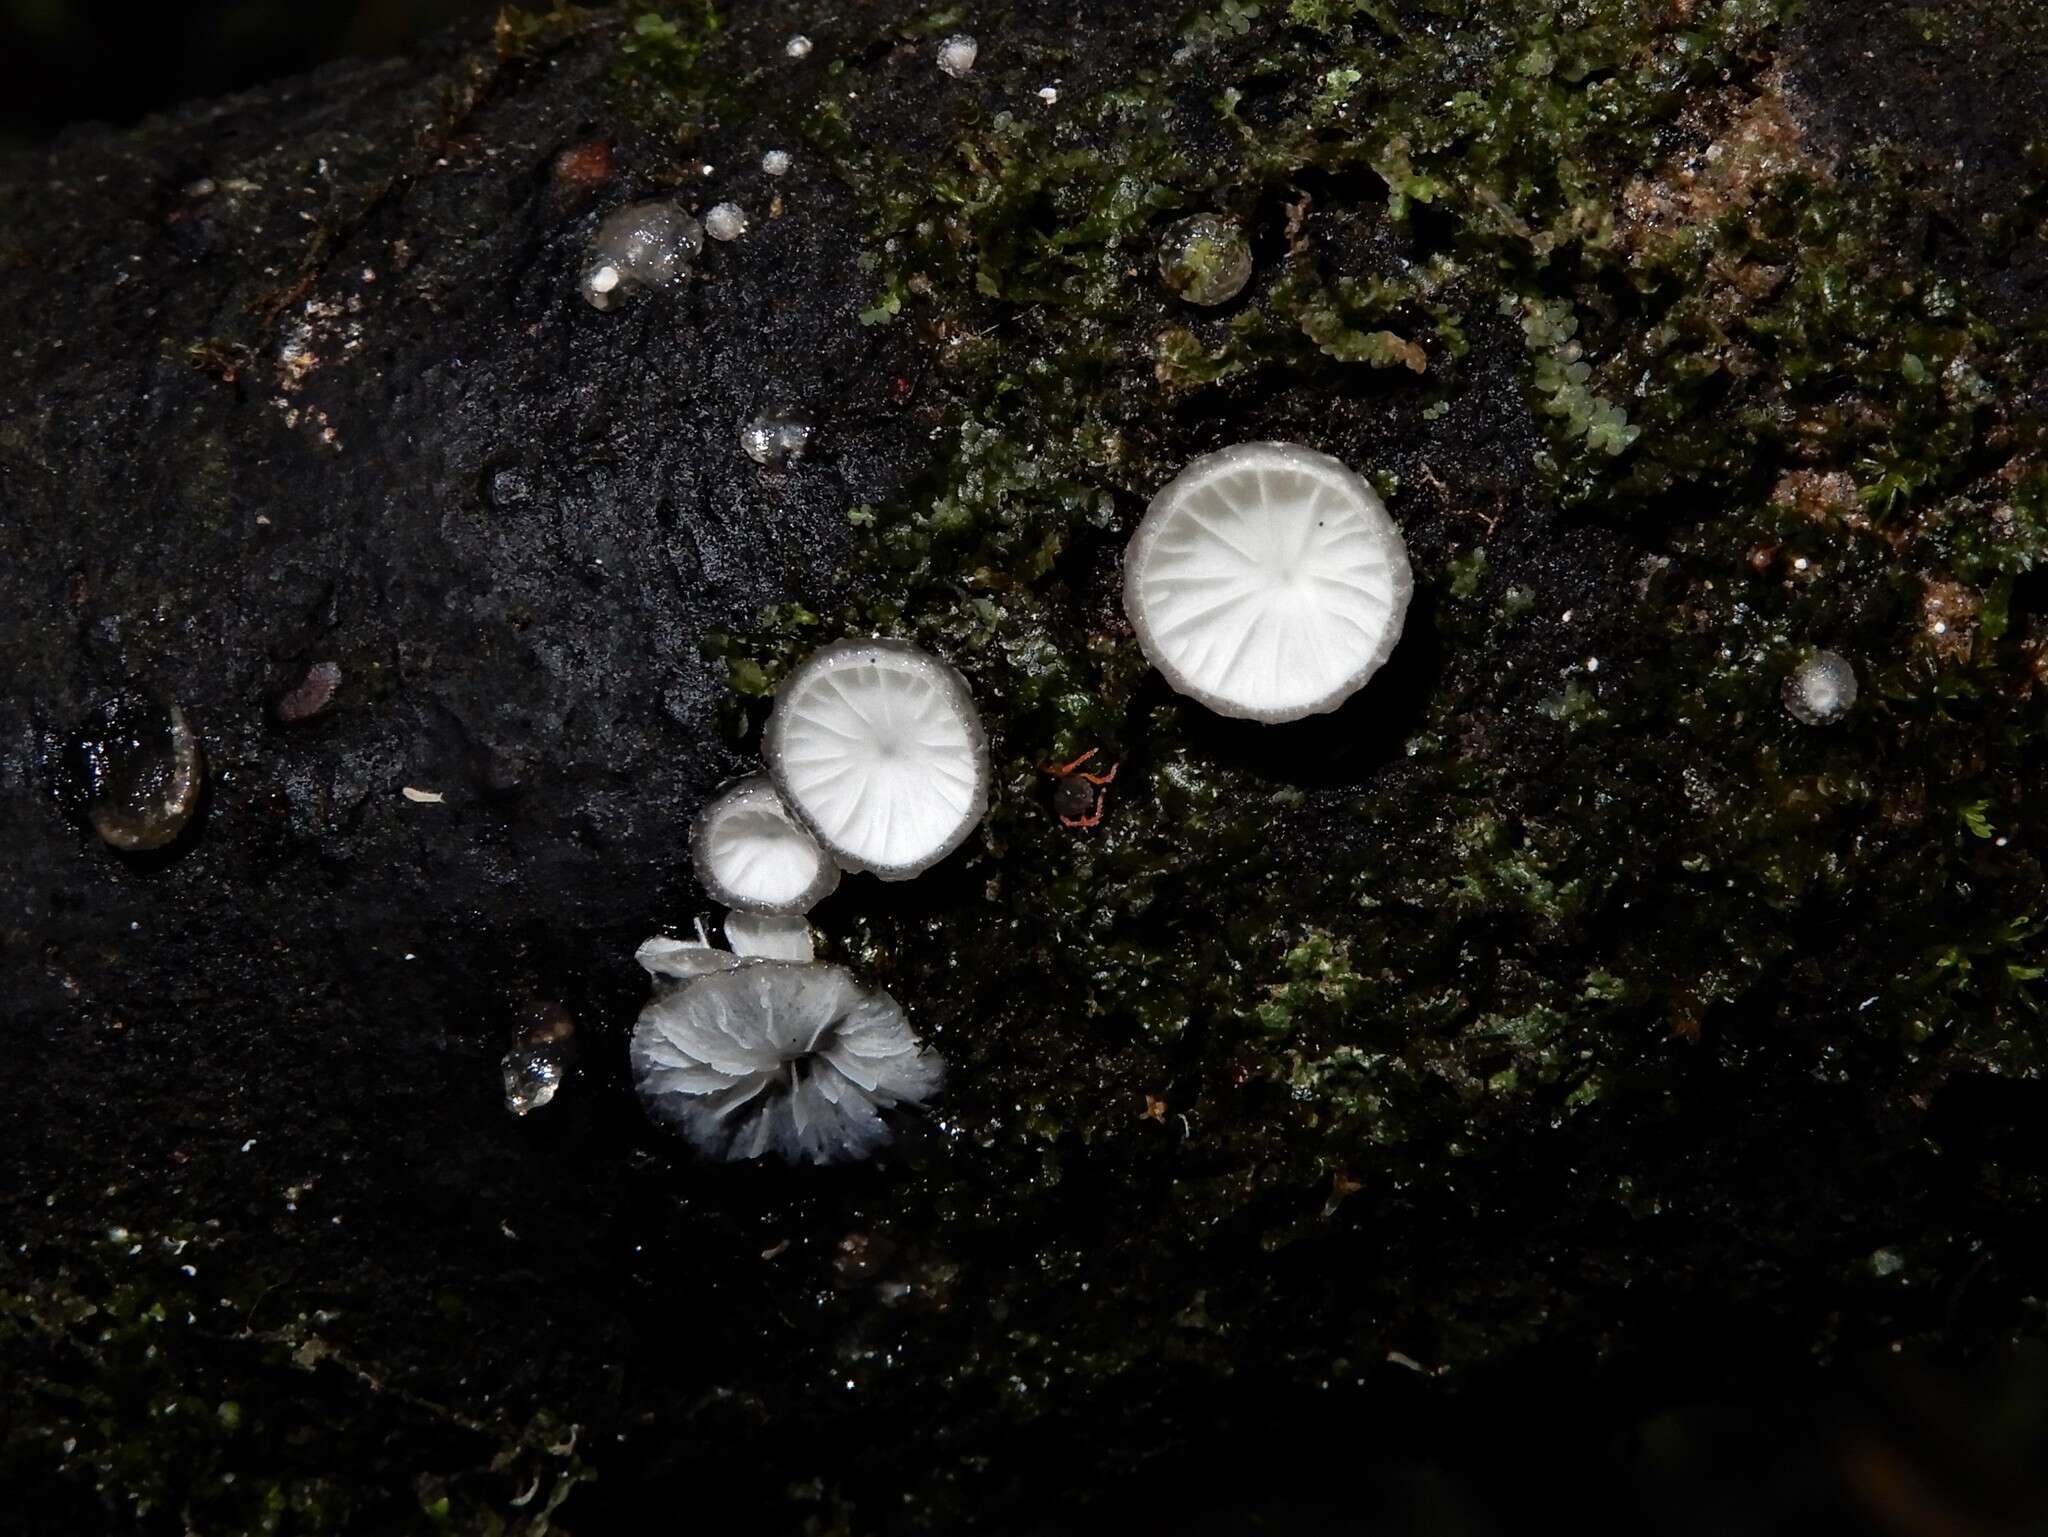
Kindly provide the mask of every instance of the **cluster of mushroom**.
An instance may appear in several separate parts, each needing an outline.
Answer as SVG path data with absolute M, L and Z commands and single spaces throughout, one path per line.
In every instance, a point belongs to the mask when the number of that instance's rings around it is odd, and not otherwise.
M 715 949 L 700 928 L 698 940 L 650 939 L 636 955 L 659 985 L 635 1027 L 631 1050 L 634 1079 L 653 1114 L 676 1125 L 701 1153 L 740 1160 L 774 1152 L 792 1161 L 829 1162 L 864 1157 L 890 1137 L 881 1111 L 924 1099 L 938 1088 L 944 1067 L 918 1043 L 901 1008 L 886 993 L 864 989 L 845 969 L 816 962 L 806 915 L 850 870 L 893 881 L 912 878 L 958 849 L 987 811 L 990 755 L 977 709 L 963 678 L 950 665 L 902 641 L 842 641 L 815 652 L 782 684 L 763 737 L 766 773 L 741 780 L 705 805 L 692 832 L 693 862 L 706 893 L 731 908 L 724 925 L 730 950 Z

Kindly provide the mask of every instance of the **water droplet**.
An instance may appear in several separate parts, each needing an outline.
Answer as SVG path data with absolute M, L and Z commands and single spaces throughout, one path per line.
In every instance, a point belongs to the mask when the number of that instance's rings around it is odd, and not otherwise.
M 783 470 L 803 457 L 814 431 L 814 423 L 809 414 L 796 408 L 777 411 L 764 411 L 742 427 L 739 438 L 743 452 L 756 463 L 772 470 Z
M 703 226 L 669 200 L 655 200 L 624 206 L 606 217 L 595 230 L 579 280 L 580 291 L 591 306 L 605 311 L 636 290 L 671 288 L 690 279 L 691 263 L 703 248 Z
M 190 823 L 202 800 L 206 771 L 204 751 L 179 708 L 133 691 L 106 699 L 68 745 L 64 765 L 65 794 L 107 845 L 125 853 L 161 850 L 175 841 Z
M 1237 221 L 1206 212 L 1180 220 L 1166 230 L 1159 255 L 1160 272 L 1168 287 L 1192 304 L 1204 306 L 1222 305 L 1242 292 L 1252 272 L 1251 247 Z
M 514 1114 L 523 1116 L 550 1103 L 556 1095 L 564 1076 L 565 1066 L 562 1050 L 552 1045 L 514 1047 L 506 1053 L 501 1064 L 506 1108 Z
M 566 1008 L 557 1002 L 541 1001 L 524 1008 L 516 1018 L 512 1046 L 500 1061 L 506 1106 L 512 1113 L 523 1116 L 550 1103 L 563 1082 L 575 1044 L 575 1021 Z

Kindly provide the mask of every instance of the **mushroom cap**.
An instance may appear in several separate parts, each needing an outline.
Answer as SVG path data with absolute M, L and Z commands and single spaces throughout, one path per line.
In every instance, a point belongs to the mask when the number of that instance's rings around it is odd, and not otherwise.
M 701 809 L 693 829 L 691 854 L 700 881 L 713 899 L 729 907 L 763 914 L 784 915 L 804 913 L 836 887 L 840 868 L 790 812 L 768 779 L 757 774 L 736 783 Z
M 800 916 L 771 916 L 741 911 L 728 913 L 723 925 L 732 953 L 741 960 L 810 961 L 816 958 L 815 942 L 809 923 Z
M 1855 705 L 1859 690 L 1854 666 L 1844 656 L 1832 651 L 1820 651 L 1808 658 L 1786 678 L 1782 690 L 1782 698 L 1789 713 L 1805 725 L 1828 725 L 1840 719 Z
M 892 880 L 907 879 L 936 863 L 963 843 L 988 809 L 990 753 L 977 709 L 963 677 L 950 665 L 907 643 L 890 640 L 838 641 L 815 652 L 782 684 L 764 733 L 763 755 L 784 802 L 842 867 Z
M 711 972 L 731 969 L 741 964 L 741 958 L 731 951 L 714 947 L 705 938 L 694 941 L 679 940 L 666 936 L 655 936 L 642 943 L 635 952 L 635 959 L 655 980 L 658 987 L 681 982 L 688 982 Z
M 1340 460 L 1298 444 L 1254 441 L 1197 458 L 1154 496 L 1126 554 L 1124 603 L 1141 648 L 1174 689 L 1227 716 L 1276 723 L 1335 710 L 1384 664 L 1399 638 L 1414 583 L 1401 533 L 1372 487 Z
M 944 1063 L 922 1049 L 899 1005 L 885 992 L 863 989 L 848 971 L 836 966 L 763 961 L 707 976 L 656 997 L 644 1008 L 634 1029 L 629 1054 L 635 1083 L 651 1114 L 675 1125 L 700 1153 L 729 1160 L 750 1159 L 772 1151 L 792 1162 L 830 1163 L 865 1157 L 891 1138 L 880 1111 L 929 1097 L 941 1084 Z

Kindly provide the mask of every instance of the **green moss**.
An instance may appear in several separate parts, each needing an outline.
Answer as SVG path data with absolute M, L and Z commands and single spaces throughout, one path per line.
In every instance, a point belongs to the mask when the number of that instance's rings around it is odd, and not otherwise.
M 438 1529 L 380 1502 L 385 1489 L 433 1484 L 453 1530 L 545 1534 L 549 1516 L 590 1473 L 575 1453 L 573 1432 L 545 1415 L 526 1423 L 486 1423 L 395 1389 L 348 1357 L 325 1333 L 335 1315 L 291 1312 L 279 1288 L 238 1274 L 234 1248 L 212 1222 L 153 1230 L 116 1224 L 60 1264 L 26 1265 L 12 1249 L 0 1273 L 0 1400 L 15 1428 L 0 1448 L 0 1476 L 25 1468 L 70 1484 L 114 1526 L 153 1530 L 171 1520 L 182 1530 L 315 1534 L 376 1528 L 400 1533 Z M 78 1199 L 99 1212 L 121 1204 L 122 1191 L 107 1188 Z M 393 1438 L 408 1445 L 392 1466 Z
M 624 109 L 642 123 L 668 133 L 678 145 L 690 143 L 713 121 L 730 123 L 743 118 L 757 71 L 736 79 L 728 58 L 713 55 L 725 23 L 713 0 L 694 0 L 685 6 L 654 8 L 628 7 L 628 24 L 616 48 L 614 78 Z
M 732 667 L 743 735 L 782 669 L 821 638 L 879 629 L 927 644 L 964 668 L 993 728 L 999 793 L 935 913 L 911 898 L 850 913 L 847 951 L 918 1010 L 985 1105 L 1025 1107 L 988 1134 L 990 1172 L 938 1174 L 931 1207 L 1027 1226 L 1080 1177 L 1168 1246 L 1292 1246 L 1341 1228 L 1351 1207 L 1333 1192 L 1506 1157 L 1539 1127 L 1659 1112 L 1705 1045 L 1738 1037 L 1788 1073 L 2036 1072 L 2043 1043 L 2036 934 L 2006 915 L 2041 910 L 2042 871 L 2018 839 L 2044 629 L 2026 584 L 2048 549 L 2040 422 L 2018 409 L 2040 344 L 1993 327 L 1967 287 L 1924 269 L 1923 186 L 1895 151 L 1824 166 L 1791 128 L 1770 65 L 1789 6 L 1758 0 L 1679 8 L 1597 0 L 1503 8 L 1445 3 L 1417 30 L 1372 5 L 1299 0 L 1282 14 L 1204 13 L 1143 57 L 1164 60 L 1044 119 L 963 120 L 925 164 L 856 142 L 828 97 L 814 112 L 813 143 L 865 200 L 880 320 L 930 340 L 937 449 L 927 474 L 853 517 L 860 582 L 812 623 L 779 613 L 712 646 Z M 1116 614 L 1116 554 L 1150 495 L 1190 457 L 1236 433 L 1351 445 L 1409 530 L 1421 593 L 1396 665 L 1436 648 L 1410 698 L 1377 683 L 1338 731 L 1224 728 L 1160 689 Z M 1225 313 L 1192 315 L 1152 280 L 1161 230 L 1197 207 L 1243 220 L 1260 258 L 1250 287 Z M 1822 644 L 1856 661 L 1864 701 L 1837 727 L 1800 727 L 1778 699 L 1785 672 Z M 1040 765 L 1094 748 L 1121 768 L 1099 829 L 1065 830 L 1049 813 Z M 1162 1205 L 1143 1196 L 1152 1137 L 1181 1118 L 1204 1163 Z M 1504 466 L 1467 451 L 1473 421 L 1532 450 Z M 1099 1349 L 1039 1337 L 1013 1357 L 1071 1368 Z M 1497 1321 L 1444 1345 L 1478 1358 L 1518 1327 Z M 1210 1321 L 1273 1299 L 1209 1295 L 1196 1311 Z M 1652 1170 L 1614 1197 L 1630 1213 L 1655 1208 Z M 1606 565 L 1572 564 L 1585 526 L 1603 530 Z M 1958 617 L 1938 636 L 1926 616 L 1936 598 Z

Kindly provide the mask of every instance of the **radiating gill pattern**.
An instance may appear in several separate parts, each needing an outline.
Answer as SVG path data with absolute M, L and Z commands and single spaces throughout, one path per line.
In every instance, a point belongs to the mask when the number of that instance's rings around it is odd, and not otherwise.
M 658 996 L 644 1008 L 631 1039 L 630 1058 L 638 1090 L 656 1115 L 675 1124 L 699 1151 L 718 1158 L 747 1159 L 775 1152 L 790 1161 L 828 1163 L 864 1157 L 891 1139 L 881 1111 L 930 1097 L 943 1081 L 943 1063 L 920 1046 L 900 1008 L 886 993 L 867 991 L 840 967 L 768 962 L 695 980 Z
M 770 810 L 758 807 L 736 812 L 711 831 L 712 852 L 727 885 L 758 894 L 757 901 L 776 906 L 799 898 L 818 876 L 818 851 L 807 834 Z
M 1286 466 L 1266 466 L 1210 479 L 1192 491 L 1169 517 L 1149 549 L 1146 579 L 1153 642 L 1198 689 L 1228 699 L 1259 698 L 1270 709 L 1292 708 L 1326 698 L 1372 660 L 1382 643 L 1395 606 L 1397 579 L 1384 545 L 1357 505 L 1318 477 Z
M 970 768 L 976 744 L 935 679 L 898 667 L 871 663 L 838 668 L 812 676 L 785 704 L 795 727 L 783 758 L 783 776 L 813 824 L 830 844 L 862 862 L 896 863 L 900 848 L 946 843 L 975 804 L 976 777 Z
M 693 855 L 700 880 L 714 899 L 743 910 L 782 915 L 805 912 L 837 886 L 838 868 L 809 832 L 797 822 L 765 775 L 739 781 L 704 808 L 693 834 Z

